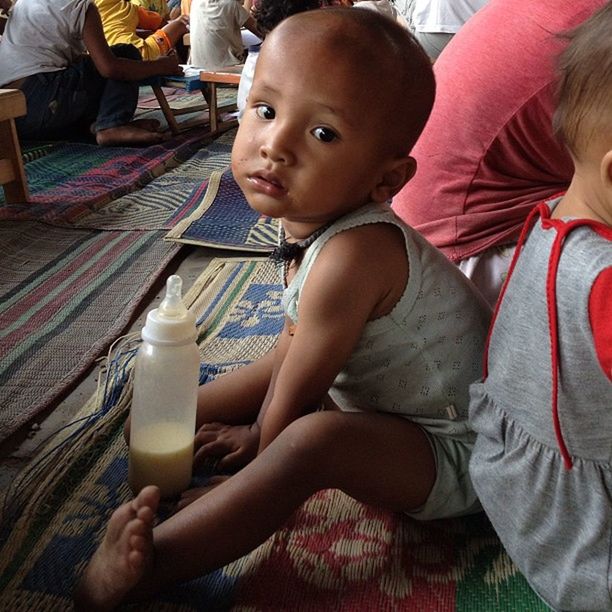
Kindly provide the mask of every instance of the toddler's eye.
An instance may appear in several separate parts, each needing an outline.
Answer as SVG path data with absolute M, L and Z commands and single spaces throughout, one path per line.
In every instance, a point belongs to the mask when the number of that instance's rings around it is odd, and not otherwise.
M 256 113 L 259 118 L 266 120 L 271 120 L 275 118 L 275 113 L 274 109 L 270 106 L 262 104 L 256 107 Z
M 328 128 L 322 127 L 317 127 L 312 132 L 315 137 L 319 140 L 323 142 L 329 143 L 338 138 L 337 134 L 332 130 Z

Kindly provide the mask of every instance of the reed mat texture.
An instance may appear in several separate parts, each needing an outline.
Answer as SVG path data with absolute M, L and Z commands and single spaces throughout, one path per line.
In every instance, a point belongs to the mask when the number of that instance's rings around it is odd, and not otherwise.
M 0 254 L 2 273 L 0 277 L 0 442 L 51 404 L 78 379 L 123 331 L 142 298 L 178 250 L 177 246 L 162 240 L 162 232 L 131 232 L 83 230 L 50 226 L 39 222 L 0 220 Z
M 278 233 L 278 221 L 261 215 L 251 208 L 233 177 L 231 170 L 227 169 L 223 172 L 215 172 L 211 175 L 205 195 L 198 207 L 188 216 L 175 225 L 165 238 L 175 241 L 204 246 L 240 250 L 250 252 L 269 252 L 276 246 Z
M 127 608 L 134 610 L 234 610 L 242 612 L 269 611 L 356 611 L 493 612 L 502 611 L 533 612 L 546 610 L 505 554 L 484 516 L 420 523 L 402 515 L 381 511 L 357 502 L 336 490 L 323 490 L 311 497 L 283 528 L 253 552 L 219 570 L 161 594 L 155 601 Z M 127 451 L 121 431 L 129 406 L 131 391 L 130 368 L 135 349 L 128 340 L 108 362 L 106 391 L 90 400 L 75 431 L 52 443 L 16 481 L 5 499 L 0 554 L 0 610 L 70 610 L 70 591 L 97 546 L 112 510 L 131 497 L 127 485 Z M 185 299 L 198 316 L 203 382 L 264 354 L 273 344 L 282 324 L 281 291 L 272 264 L 265 260 L 214 259 Z
M 214 172 L 227 167 L 230 163 L 231 151 L 236 129 L 223 134 L 211 142 L 204 143 L 188 158 L 176 167 L 153 179 L 140 189 L 133 191 L 95 208 L 76 211 L 70 217 L 70 222 L 73 226 L 106 229 L 163 229 L 168 230 L 192 213 L 199 205 L 206 191 L 208 179 Z
M 0 219 L 28 219 L 57 223 L 74 223 L 78 218 L 123 195 L 141 188 L 153 179 L 190 158 L 199 149 L 212 140 L 205 129 L 194 129 L 162 143 L 141 148 L 119 147 L 101 147 L 95 144 L 75 143 L 57 143 L 46 148 L 42 146 L 28 149 L 31 160 L 24 165 L 31 197 L 31 202 L 7 205 L 0 189 Z

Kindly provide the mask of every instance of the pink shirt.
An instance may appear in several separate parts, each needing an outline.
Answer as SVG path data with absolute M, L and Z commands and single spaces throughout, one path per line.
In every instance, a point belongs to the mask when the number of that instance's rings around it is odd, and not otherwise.
M 521 225 L 537 203 L 567 189 L 574 168 L 570 156 L 552 134 L 553 95 L 556 57 L 566 43 L 557 36 L 587 19 L 606 0 L 558 0 L 554 3 L 529 0 L 491 0 L 457 34 L 434 65 L 437 83 L 436 99 L 431 117 L 412 153 L 418 164 L 416 175 L 393 200 L 393 207 L 396 213 L 454 261 L 477 254 L 492 246 L 516 242 Z

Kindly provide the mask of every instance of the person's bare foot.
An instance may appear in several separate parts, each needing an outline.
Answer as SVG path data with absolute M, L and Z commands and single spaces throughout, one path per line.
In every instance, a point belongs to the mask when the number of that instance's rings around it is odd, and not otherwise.
M 119 507 L 110 518 L 103 541 L 91 559 L 74 593 L 75 609 L 90 612 L 113 610 L 120 604 L 128 593 L 136 586 L 153 562 L 153 525 L 160 499 L 159 488 L 152 486 L 146 486 L 135 499 Z
M 195 438 L 195 444 L 196 452 L 194 458 L 194 467 L 199 467 L 207 457 L 220 457 L 216 467 L 223 470 L 232 470 L 243 467 L 256 456 L 259 443 L 260 431 L 257 424 L 240 426 L 232 426 L 220 423 L 207 423 L 200 427 Z
M 206 494 L 230 478 L 230 475 L 217 475 L 208 479 L 206 486 L 200 487 L 194 487 L 183 492 L 180 499 L 176 505 L 176 511 L 180 510 L 187 506 L 200 497 Z
M 150 131 L 139 126 L 131 123 L 122 126 L 118 126 L 102 130 L 96 131 L 96 141 L 99 146 L 134 146 L 154 144 L 159 143 L 166 139 L 165 135 L 157 131 Z

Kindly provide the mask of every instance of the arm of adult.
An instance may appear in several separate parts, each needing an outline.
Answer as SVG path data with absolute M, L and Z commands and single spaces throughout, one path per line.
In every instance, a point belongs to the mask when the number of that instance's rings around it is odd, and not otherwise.
M 105 38 L 100 15 L 95 5 L 91 4 L 87 10 L 83 31 L 83 41 L 97 69 L 102 76 L 109 79 L 132 81 L 142 80 L 153 76 L 164 75 L 179 75 L 183 73 L 177 56 L 173 54 L 151 61 L 141 61 L 116 57 L 112 52 Z

